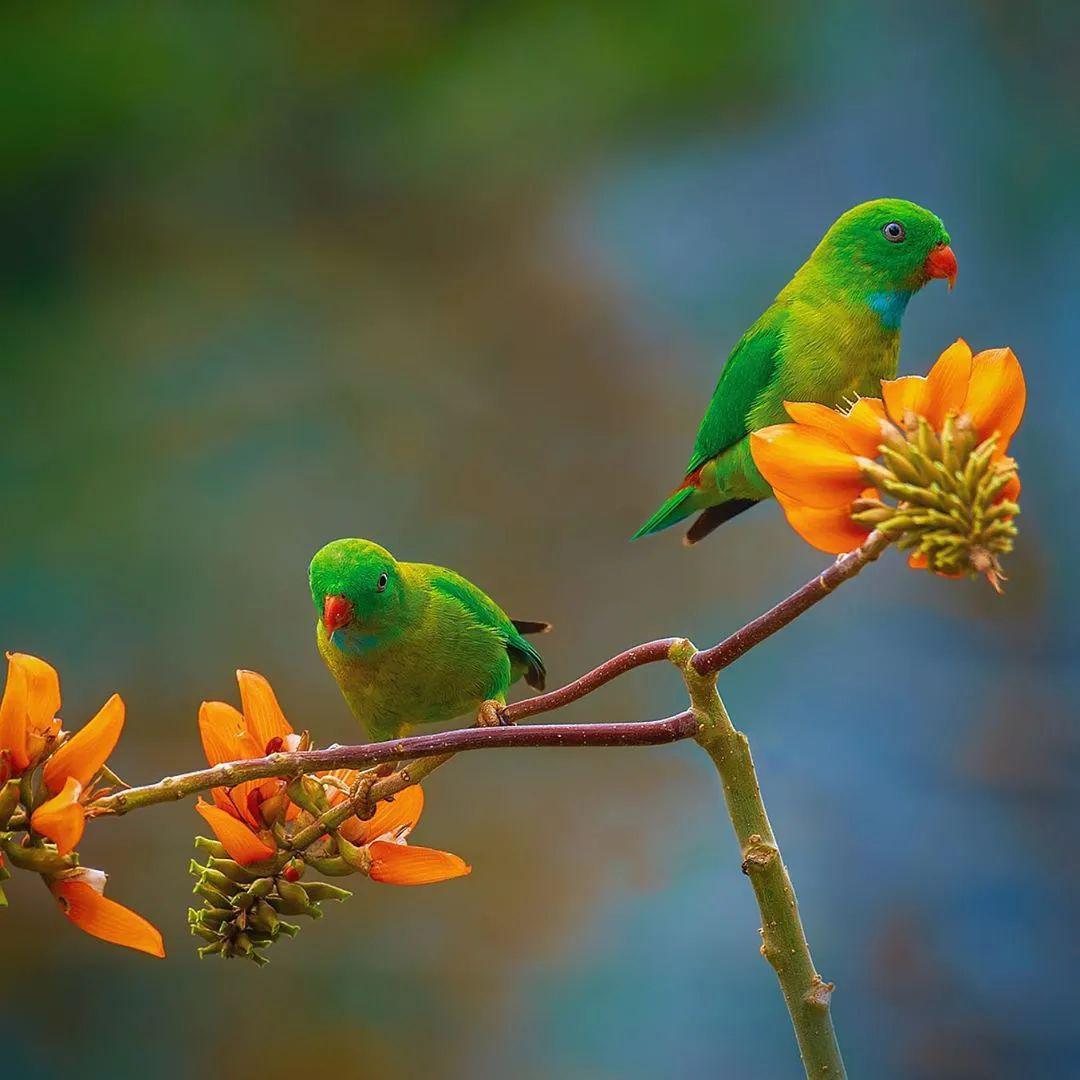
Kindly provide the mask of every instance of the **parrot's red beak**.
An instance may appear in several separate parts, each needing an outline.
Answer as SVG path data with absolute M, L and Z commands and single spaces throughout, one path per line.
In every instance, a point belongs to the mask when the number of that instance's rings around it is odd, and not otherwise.
M 339 629 L 346 626 L 353 620 L 353 607 L 350 601 L 341 595 L 329 595 L 324 598 L 322 620 L 328 634 L 332 635 Z
M 931 250 L 924 263 L 924 269 L 929 278 L 942 278 L 947 279 L 950 290 L 954 287 L 958 270 L 957 262 L 954 252 L 948 244 L 940 244 Z

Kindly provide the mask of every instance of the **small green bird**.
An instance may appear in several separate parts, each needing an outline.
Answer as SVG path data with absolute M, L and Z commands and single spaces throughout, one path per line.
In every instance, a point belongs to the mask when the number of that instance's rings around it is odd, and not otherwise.
M 933 278 L 947 278 L 951 290 L 958 270 L 949 235 L 937 215 L 907 200 L 880 199 L 858 205 L 841 216 L 772 304 L 744 335 L 726 362 L 700 426 L 683 482 L 636 533 L 634 539 L 663 530 L 698 511 L 703 511 L 687 532 L 685 542 L 689 546 L 773 492 L 753 463 L 749 447 L 750 432 L 788 420 L 783 401 L 810 401 L 837 407 L 860 396 L 879 396 L 881 380 L 896 377 L 901 319 L 911 296 Z
M 522 635 L 547 632 L 549 623 L 511 620 L 484 592 L 456 572 L 433 565 L 397 561 L 385 548 L 364 539 L 341 539 L 325 545 L 312 559 L 309 576 L 312 599 L 319 614 L 317 637 L 318 649 L 353 712 L 373 740 L 382 741 L 402 735 L 410 725 L 442 722 L 476 710 L 485 699 L 504 702 L 510 685 L 523 676 L 528 685 L 542 692 L 546 671 L 539 653 Z

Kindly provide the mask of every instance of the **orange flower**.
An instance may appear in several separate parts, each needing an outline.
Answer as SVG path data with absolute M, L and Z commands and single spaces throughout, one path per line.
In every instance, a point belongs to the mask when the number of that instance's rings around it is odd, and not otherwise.
M 795 424 L 772 425 L 752 434 L 751 448 L 755 463 L 772 488 L 791 526 L 813 547 L 837 554 L 855 549 L 865 540 L 871 530 L 851 520 L 851 505 L 865 490 L 868 484 L 857 458 L 874 456 L 889 427 L 880 399 L 860 399 L 847 414 L 816 403 L 784 403 Z
M 989 350 L 973 356 L 967 343 L 960 339 L 944 351 L 927 376 L 908 376 L 882 383 L 882 399 L 861 399 L 846 413 L 812 403 L 784 403 L 794 423 L 767 427 L 750 436 L 754 463 L 771 486 L 791 526 L 814 547 L 838 555 L 862 544 L 874 524 L 897 526 L 905 508 L 917 511 L 900 546 L 917 547 L 910 565 L 946 574 L 959 567 L 961 575 L 971 568 L 985 572 L 995 585 L 1000 573 L 995 554 L 1011 549 L 1011 518 L 1020 489 L 1014 462 L 1005 454 L 1024 412 L 1026 392 L 1021 366 L 1010 348 Z M 957 488 L 971 499 L 983 499 L 983 510 L 999 524 L 989 529 L 982 512 L 965 518 L 960 502 L 945 503 L 937 483 L 956 473 L 956 460 L 936 460 L 946 442 L 953 451 L 978 464 L 979 483 L 973 485 L 971 476 Z M 887 507 L 878 500 L 887 494 L 899 499 L 899 507 Z M 857 508 L 852 505 L 860 498 L 873 502 L 878 509 Z M 920 424 L 928 427 L 931 437 L 919 436 Z
M 263 838 L 259 831 L 250 826 L 236 814 L 200 799 L 196 802 L 196 810 L 206 821 L 231 858 L 241 865 L 245 866 L 270 859 L 276 852 L 276 847 Z
M 104 892 L 107 877 L 101 870 L 79 868 L 52 878 L 48 884 L 64 915 L 84 932 L 108 942 L 132 948 L 163 959 L 165 952 L 161 934 L 151 923 L 126 907 L 105 897 Z
M 424 795 L 420 785 L 413 785 L 394 795 L 392 800 L 380 801 L 373 816 L 365 821 L 352 816 L 338 830 L 350 842 L 365 849 L 370 859 L 368 875 L 374 881 L 399 885 L 419 885 L 435 883 L 470 874 L 472 869 L 463 859 L 451 853 L 430 848 L 407 845 L 407 838 L 418 822 L 424 806 Z M 343 800 L 358 778 L 359 772 L 349 769 L 338 769 L 325 776 L 339 782 L 341 786 L 326 785 L 332 805 Z
M 74 777 L 68 777 L 62 790 L 57 795 L 38 806 L 31 816 L 31 827 L 40 834 L 54 841 L 60 855 L 67 855 L 76 848 L 82 837 L 85 826 L 85 812 L 80 800 L 82 786 Z
M 943 352 L 927 376 L 909 376 L 882 382 L 882 397 L 889 416 L 897 426 L 906 426 L 909 415 L 925 417 L 935 429 L 940 429 L 948 415 L 965 416 L 971 424 L 978 443 L 997 434 L 996 455 L 1004 455 L 1021 421 L 1026 403 L 1026 385 L 1019 361 L 1010 348 L 989 349 L 973 356 L 964 339 L 959 339 Z
M 268 681 L 256 672 L 240 670 L 237 674 L 243 713 L 223 702 L 203 702 L 199 714 L 199 730 L 205 754 L 210 765 L 262 757 L 280 750 L 292 751 L 300 747 L 301 739 L 286 720 Z M 284 798 L 285 780 L 272 779 L 245 781 L 230 788 L 216 788 L 212 790 L 213 806 L 199 799 L 196 808 L 234 860 L 243 865 L 266 860 L 274 855 L 276 848 L 267 827 L 279 812 L 292 818 L 299 810 Z
M 67 854 L 75 849 L 82 837 L 85 825 L 84 803 L 91 794 L 90 785 L 115 747 L 124 725 L 125 709 L 122 699 L 114 694 L 91 721 L 65 742 L 46 762 L 42 775 L 45 787 L 54 796 L 38 806 L 31 816 L 31 825 L 34 830 L 55 842 L 60 854 Z
M 405 840 L 418 821 L 425 801 L 421 788 L 415 784 L 389 799 L 380 802 L 372 819 L 348 818 L 337 830 L 344 839 L 368 853 L 368 874 L 373 880 L 403 885 L 432 883 L 468 874 L 472 869 L 456 855 L 432 849 L 408 846 Z M 243 713 L 223 702 L 204 702 L 199 712 L 199 728 L 204 750 L 210 765 L 261 757 L 279 750 L 294 751 L 306 745 L 306 736 L 298 736 L 285 718 L 267 679 L 253 672 L 238 671 Z M 232 787 L 212 789 L 213 804 L 200 799 L 195 807 L 233 860 L 245 866 L 273 859 L 278 850 L 270 825 L 283 820 L 290 821 L 303 811 L 285 795 L 286 781 L 276 778 L 243 782 Z M 337 769 L 312 778 L 321 783 L 329 807 L 346 799 L 361 775 L 356 769 Z
M 31 818 L 32 829 L 55 842 L 61 854 L 68 854 L 80 841 L 85 824 L 84 797 L 90 794 L 91 784 L 117 743 L 124 724 L 124 703 L 115 694 L 86 726 L 63 742 L 46 761 L 41 778 L 51 797 L 35 809 Z M 41 659 L 24 654 L 8 653 L 8 676 L 0 706 L 0 753 L 4 764 L 3 773 L 18 776 L 35 767 L 61 735 L 61 723 L 56 714 L 60 704 L 59 680 L 55 669 Z
M 39 658 L 19 653 L 8 653 L 8 673 L 3 696 L 0 700 L 0 751 L 11 774 L 18 777 L 35 764 L 43 751 L 60 732 L 60 721 L 56 714 L 60 706 L 59 680 L 55 669 Z

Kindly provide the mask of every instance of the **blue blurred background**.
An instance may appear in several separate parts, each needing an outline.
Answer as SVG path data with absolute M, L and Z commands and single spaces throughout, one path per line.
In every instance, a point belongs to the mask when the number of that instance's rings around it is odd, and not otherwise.
M 1059 4 L 450 3 L 371 0 L 358 4 L 54 4 L 7 8 L 0 37 L 0 210 L 5 252 L 0 310 L 0 645 L 45 656 L 61 670 L 69 727 L 83 722 L 115 688 L 127 699 L 129 723 L 114 764 L 130 782 L 197 766 L 196 708 L 203 697 L 236 700 L 235 668 L 265 672 L 292 720 L 322 742 L 355 740 L 356 728 L 315 653 L 305 565 L 318 545 L 344 534 L 376 538 L 401 557 L 449 564 L 478 582 L 514 614 L 556 623 L 543 648 L 556 684 L 636 641 L 676 632 L 710 645 L 824 565 L 766 506 L 687 553 L 674 533 L 631 545 L 626 538 L 677 478 L 723 358 L 840 211 L 871 196 L 898 194 L 936 209 L 951 231 L 961 270 L 958 290 L 926 289 L 906 316 L 902 370 L 919 373 L 959 334 L 978 347 L 1013 345 L 1026 368 L 1030 407 L 1015 446 L 1024 479 L 1022 533 L 1006 594 L 911 573 L 895 554 L 723 675 L 722 693 L 752 747 L 819 967 L 836 984 L 835 1017 L 852 1076 L 950 1078 L 1080 1075 L 1077 1021 L 1078 787 L 1074 350 L 1080 265 L 1075 237 L 1080 8 Z M 475 867 L 471 879 L 419 891 L 359 884 L 355 898 L 273 950 L 269 968 L 197 960 L 185 921 L 195 815 L 189 806 L 154 809 L 89 830 L 83 860 L 111 869 L 110 894 L 148 914 L 167 934 L 167 964 L 97 944 L 61 920 L 36 880 L 13 880 L 0 925 L 1 1072 L 26 1076 L 282 1076 L 323 1069 L 350 1076 L 775 1078 L 799 1073 L 776 979 L 757 953 L 758 918 L 708 761 L 692 745 L 648 750 L 492 753 L 467 756 L 432 778 L 418 840 L 463 853 Z M 683 707 L 679 679 L 661 667 L 634 673 L 561 716 L 596 721 L 661 716 Z

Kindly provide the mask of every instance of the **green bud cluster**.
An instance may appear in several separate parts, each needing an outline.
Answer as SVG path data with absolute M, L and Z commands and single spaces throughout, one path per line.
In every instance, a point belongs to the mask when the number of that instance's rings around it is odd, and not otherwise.
M 188 918 L 191 933 L 207 943 L 198 950 L 200 956 L 218 954 L 226 958 L 245 957 L 260 965 L 268 963 L 262 951 L 283 936 L 294 937 L 301 927 L 285 920 L 282 916 L 323 917 L 320 903 L 330 900 L 341 901 L 352 895 L 349 891 L 321 882 L 302 883 L 299 879 L 304 864 L 296 859 L 280 864 L 278 860 L 246 868 L 229 858 L 224 846 L 199 836 L 195 843 L 209 855 L 205 864 L 192 860 L 188 869 L 197 880 L 193 892 L 204 900 L 203 907 L 189 909 Z
M 1016 465 L 1007 459 L 995 459 L 996 435 L 976 445 L 975 437 L 965 419 L 949 416 L 938 434 L 923 417 L 915 418 L 903 436 L 899 431 L 881 447 L 881 463 L 862 458 L 858 461 L 868 481 L 884 494 L 897 500 L 895 506 L 878 499 L 857 500 L 852 519 L 894 537 L 898 547 L 924 556 L 929 570 L 946 575 L 985 575 L 998 592 L 1003 579 L 999 557 L 1012 551 L 1017 531 L 1015 520 L 1020 511 L 1018 504 L 1001 496 L 1016 473 Z

